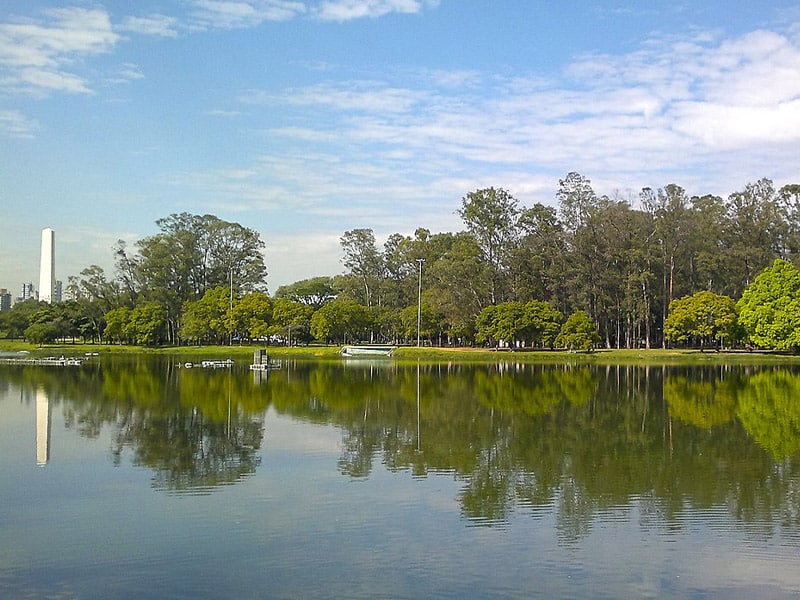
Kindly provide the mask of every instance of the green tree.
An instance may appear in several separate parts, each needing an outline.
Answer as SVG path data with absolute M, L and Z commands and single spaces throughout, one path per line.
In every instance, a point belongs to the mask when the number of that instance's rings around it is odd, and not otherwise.
M 311 341 L 310 331 L 311 321 L 314 310 L 311 306 L 303 302 L 297 302 L 284 298 L 277 298 L 273 304 L 273 332 L 285 338 L 287 345 L 291 346 L 293 339 L 301 341 Z
M 556 345 L 566 348 L 571 351 L 590 351 L 600 339 L 595 326 L 588 314 L 583 311 L 577 311 L 570 315 L 562 326 L 558 335 L 555 341 Z
M 168 320 L 167 313 L 163 306 L 156 302 L 146 302 L 140 304 L 131 311 L 130 333 L 130 337 L 138 344 L 149 346 L 156 346 L 161 344 L 166 340 Z
M 185 340 L 199 343 L 206 341 L 214 343 L 221 343 L 230 337 L 233 331 L 230 312 L 232 302 L 229 289 L 221 285 L 206 291 L 200 300 L 185 302 L 181 315 L 181 322 L 180 335 Z
M 146 301 L 156 302 L 163 307 L 168 327 L 167 334 L 170 341 L 176 341 L 180 316 L 184 302 L 198 300 L 210 289 L 221 286 L 232 288 L 236 294 L 265 289 L 266 270 L 263 257 L 263 244 L 258 233 L 235 223 L 226 222 L 212 215 L 196 215 L 180 213 L 155 221 L 162 232 L 137 242 L 138 255 L 130 257 L 123 246 L 119 248 L 117 265 L 125 285 L 135 292 L 136 303 L 141 295 Z
M 434 309 L 430 304 L 423 302 L 421 306 L 413 305 L 408 306 L 401 311 L 400 316 L 403 337 L 407 340 L 412 341 L 416 344 L 418 310 L 419 308 L 419 321 L 420 329 L 419 333 L 422 340 L 428 340 L 432 342 L 434 337 L 442 333 L 442 324 L 443 316 Z
M 81 317 L 78 311 L 76 301 L 45 303 L 39 304 L 39 308 L 30 316 L 30 325 L 25 331 L 26 338 L 37 343 L 51 342 L 60 339 L 74 338 L 81 333 L 79 328 Z
M 673 300 L 670 304 L 669 313 L 664 325 L 664 332 L 667 339 L 673 342 L 684 343 L 692 339 L 699 340 L 701 348 L 716 342 L 721 344 L 735 336 L 737 324 L 736 304 L 732 298 L 707 291 L 702 291 L 694 294 Z
M 327 302 L 335 298 L 338 292 L 331 277 L 322 276 L 303 280 L 287 285 L 279 287 L 275 294 L 275 299 L 287 299 L 310 306 L 313 310 L 317 310 Z
M 756 276 L 754 281 L 747 287 L 737 305 L 739 316 L 739 322 L 744 329 L 750 341 L 759 347 L 780 350 L 800 350 L 800 272 L 793 264 L 777 258 L 772 265 Z
M 565 307 L 568 301 L 566 286 L 566 240 L 563 226 L 558 218 L 556 208 L 537 204 L 531 208 L 522 210 L 519 217 L 520 241 L 511 251 L 510 268 L 514 292 L 514 299 L 523 302 L 534 298 L 545 299 L 560 307 Z
M 25 338 L 28 342 L 39 345 L 55 342 L 59 336 L 59 331 L 57 325 L 51 321 L 43 322 L 32 323 L 24 332 Z
M 661 305 L 662 312 L 660 321 L 663 327 L 669 305 L 678 294 L 677 288 L 679 275 L 686 272 L 689 240 L 691 233 L 692 217 L 688 196 L 682 187 L 672 183 L 654 192 L 648 188 L 643 190 L 640 199 L 646 210 L 652 217 L 654 225 L 653 234 L 660 250 L 660 264 L 662 275 Z
M 740 294 L 740 291 L 734 291 L 735 286 L 731 286 L 726 272 L 727 266 L 723 250 L 726 246 L 725 233 L 728 217 L 724 200 L 719 196 L 705 195 L 691 198 L 691 233 L 689 241 L 690 249 L 689 290 L 693 292 L 704 289 L 727 295 Z
M 25 330 L 32 324 L 34 315 L 46 304 L 34 299 L 30 299 L 25 301 L 15 303 L 10 310 L 0 312 L 0 335 L 6 338 L 12 339 L 25 337 Z
M 132 309 L 126 306 L 122 306 L 111 310 L 105 315 L 106 326 L 102 336 L 109 342 L 126 343 L 133 341 L 130 336 L 131 327 L 130 325 L 132 317 Z
M 580 226 L 584 224 L 588 216 L 597 205 L 598 198 L 592 187 L 589 179 L 576 172 L 569 172 L 565 178 L 559 181 L 559 188 L 556 195 L 561 220 L 569 232 L 575 232 Z
M 380 288 L 385 276 L 384 266 L 382 257 L 376 246 L 374 234 L 372 229 L 361 228 L 346 231 L 340 239 L 340 243 L 344 253 L 343 264 L 348 270 L 349 275 L 358 283 L 356 298 L 369 308 L 375 304 L 380 305 Z
M 373 328 L 373 333 L 376 337 L 377 341 L 393 343 L 401 336 L 401 330 L 400 309 L 388 306 L 376 306 L 371 309 L 371 321 Z
M 470 341 L 474 335 L 475 321 L 477 316 L 483 308 L 491 304 L 491 284 L 487 266 L 481 257 L 480 250 L 474 237 L 466 233 L 460 233 L 441 241 L 446 247 L 439 259 L 431 264 L 426 263 L 428 299 L 435 311 L 443 314 L 448 326 L 448 335 L 463 342 Z
M 105 312 L 118 305 L 120 292 L 118 283 L 107 280 L 104 269 L 97 265 L 91 265 L 82 270 L 78 276 L 69 276 L 66 291 L 68 296 L 79 301 L 97 302 Z
M 520 302 L 508 302 L 484 308 L 478 316 L 476 323 L 476 342 L 488 342 L 492 344 L 505 343 L 512 346 L 519 341 L 529 340 L 531 336 L 525 305 Z
M 324 305 L 311 317 L 311 333 L 315 338 L 329 342 L 339 342 L 356 341 L 367 337 L 371 323 L 371 316 L 368 308 L 352 300 L 338 299 Z
M 468 193 L 462 200 L 462 206 L 458 212 L 467 227 L 467 231 L 476 240 L 482 260 L 488 268 L 490 303 L 495 304 L 502 301 L 507 294 L 506 275 L 510 253 L 517 244 L 519 237 L 518 217 L 519 211 L 518 201 L 505 189 L 489 187 Z
M 563 316 L 561 312 L 552 307 L 549 303 L 536 300 L 532 300 L 525 305 L 525 316 L 530 333 L 532 342 L 537 342 L 543 346 L 552 348 L 560 331 L 563 320 Z
M 742 191 L 735 192 L 729 196 L 727 203 L 727 219 L 723 237 L 723 247 L 720 252 L 725 265 L 725 275 L 728 292 L 731 296 L 738 296 L 754 279 L 757 274 L 769 266 L 772 261 L 780 256 L 783 244 L 781 238 L 786 230 L 784 217 L 772 181 L 768 179 L 762 179 L 755 183 L 748 183 Z
M 800 253 L 800 184 L 788 184 L 779 189 L 777 200 L 779 208 L 784 221 L 784 228 L 782 235 L 781 258 L 786 259 L 797 257 Z
M 273 301 L 263 292 L 257 291 L 246 294 L 240 299 L 235 302 L 228 316 L 230 331 L 237 334 L 242 338 L 251 340 L 267 336 L 272 329 L 273 309 Z

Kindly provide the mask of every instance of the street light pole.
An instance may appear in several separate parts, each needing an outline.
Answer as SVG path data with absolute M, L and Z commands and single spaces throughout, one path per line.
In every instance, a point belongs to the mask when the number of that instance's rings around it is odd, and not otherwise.
M 417 326 L 417 347 L 420 348 L 420 339 L 421 317 L 421 300 L 422 278 L 422 266 L 425 261 L 422 257 L 415 260 L 417 260 L 419 267 L 418 301 Z

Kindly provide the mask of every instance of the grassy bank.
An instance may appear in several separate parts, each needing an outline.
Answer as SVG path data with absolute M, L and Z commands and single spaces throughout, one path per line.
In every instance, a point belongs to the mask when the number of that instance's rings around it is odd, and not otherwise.
M 398 362 L 429 362 L 555 364 L 594 364 L 625 365 L 647 364 L 652 365 L 749 364 L 800 364 L 800 356 L 769 352 L 702 352 L 698 350 L 676 349 L 624 350 L 601 350 L 591 353 L 571 353 L 563 351 L 545 351 L 515 352 L 470 348 L 430 348 L 400 347 L 395 352 L 392 359 Z M 195 359 L 200 358 L 220 359 L 229 358 L 245 361 L 250 361 L 257 346 L 190 346 L 155 348 L 146 348 L 135 346 L 95 344 L 55 344 L 41 347 L 20 341 L 0 340 L 0 351 L 7 352 L 27 351 L 36 356 L 59 355 L 80 355 L 90 352 L 122 354 L 152 354 L 176 356 Z M 340 346 L 308 346 L 290 348 L 274 346 L 267 349 L 271 357 L 315 360 L 324 359 L 339 359 Z

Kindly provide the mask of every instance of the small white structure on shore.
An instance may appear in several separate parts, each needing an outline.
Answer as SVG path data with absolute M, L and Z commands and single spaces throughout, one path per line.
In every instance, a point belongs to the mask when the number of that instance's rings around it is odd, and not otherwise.
M 267 352 L 266 349 L 258 349 L 254 351 L 253 363 L 250 366 L 250 370 L 257 371 L 264 371 L 273 369 L 277 369 L 281 367 L 280 361 L 271 361 Z

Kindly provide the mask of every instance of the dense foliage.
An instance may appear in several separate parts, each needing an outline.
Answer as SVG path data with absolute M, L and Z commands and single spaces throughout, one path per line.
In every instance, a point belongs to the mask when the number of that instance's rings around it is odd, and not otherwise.
M 743 344 L 782 350 L 800 348 L 800 301 L 796 300 L 800 278 L 793 264 L 800 250 L 800 185 L 788 185 L 778 190 L 765 178 L 725 198 L 707 195 L 691 197 L 675 183 L 659 189 L 644 188 L 637 198 L 597 196 L 587 178 L 571 172 L 559 183 L 555 206 L 524 207 L 506 190 L 488 187 L 465 194 L 457 211 L 463 222 L 463 231 L 435 233 L 420 227 L 413 235 L 391 234 L 381 248 L 371 228 L 356 228 L 341 235 L 343 275 L 315 277 L 278 288 L 273 298 L 266 294 L 263 244 L 257 232 L 210 215 L 175 214 L 156 222 L 161 232 L 137 242 L 133 252 L 121 241 L 115 246 L 116 272 L 109 280 L 101 268 L 92 265 L 68 281 L 69 302 L 50 306 L 22 302 L 0 316 L 0 335 L 44 343 L 53 339 L 77 338 L 146 344 L 229 343 L 235 340 L 336 343 L 358 341 L 413 343 L 419 336 L 425 343 L 587 348 L 595 346 L 630 348 L 682 344 L 703 347 Z

